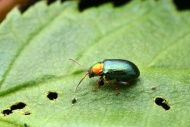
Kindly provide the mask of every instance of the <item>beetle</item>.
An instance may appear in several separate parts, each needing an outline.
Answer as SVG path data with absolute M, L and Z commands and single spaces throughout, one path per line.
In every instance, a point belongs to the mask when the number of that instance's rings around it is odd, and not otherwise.
M 101 62 L 99 62 L 90 67 L 88 70 L 82 66 L 76 61 L 72 59 L 70 59 L 79 65 L 87 72 L 84 76 L 79 82 L 75 90 L 76 91 L 78 87 L 83 80 L 87 75 L 91 78 L 96 76 L 100 76 L 98 83 L 98 85 L 93 88 L 93 90 L 97 90 L 99 87 L 103 85 L 104 76 L 105 76 L 105 80 L 107 84 L 111 85 L 115 90 L 117 96 L 119 94 L 118 89 L 116 85 L 110 83 L 110 80 L 115 80 L 120 83 L 123 84 L 128 84 L 128 82 L 137 78 L 140 76 L 140 72 L 137 66 L 132 62 L 127 60 L 119 59 L 106 59 Z

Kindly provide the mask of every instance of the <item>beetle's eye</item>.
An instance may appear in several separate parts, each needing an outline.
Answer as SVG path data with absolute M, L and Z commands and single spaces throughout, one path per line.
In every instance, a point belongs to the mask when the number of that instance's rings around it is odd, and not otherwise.
M 94 77 L 94 73 L 90 70 L 89 73 L 89 78 Z

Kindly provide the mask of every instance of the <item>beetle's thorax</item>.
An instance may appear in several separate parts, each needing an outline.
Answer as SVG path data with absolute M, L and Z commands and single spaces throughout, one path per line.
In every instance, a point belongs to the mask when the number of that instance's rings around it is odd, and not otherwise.
M 102 74 L 103 72 L 103 65 L 105 65 L 101 62 L 97 63 L 90 68 L 89 71 L 89 78 L 96 76 L 98 76 Z

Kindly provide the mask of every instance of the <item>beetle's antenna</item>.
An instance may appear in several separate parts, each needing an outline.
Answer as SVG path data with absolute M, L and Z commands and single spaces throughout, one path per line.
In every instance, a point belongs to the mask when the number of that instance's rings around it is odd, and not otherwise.
M 83 80 L 89 73 L 87 72 L 82 79 L 81 79 L 76 88 L 75 91 L 75 93 L 77 89 L 80 84 Z
M 84 69 L 87 73 L 89 71 L 75 60 L 70 58 L 68 59 L 74 62 L 80 66 L 82 69 L 83 67 L 83 71 Z
M 87 72 L 84 76 L 80 81 L 76 87 L 75 91 L 76 91 L 78 87 L 85 77 L 89 74 L 87 69 L 77 62 L 77 61 L 70 58 L 68 59 L 74 62 L 80 66 L 81 68 Z

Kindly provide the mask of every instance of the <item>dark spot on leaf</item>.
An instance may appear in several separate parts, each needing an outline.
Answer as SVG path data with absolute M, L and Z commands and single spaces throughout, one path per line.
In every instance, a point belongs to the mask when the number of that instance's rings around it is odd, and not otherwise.
M 57 99 L 58 95 L 56 92 L 49 92 L 47 96 L 50 100 L 52 100 Z
M 20 102 L 16 104 L 11 106 L 11 110 L 23 109 L 26 105 L 25 103 L 21 102 Z
M 184 10 L 189 10 L 190 8 L 190 1 L 188 0 L 173 0 L 174 4 L 176 5 L 177 9 L 181 11 Z
M 2 113 L 4 116 L 8 115 L 12 113 L 12 110 L 8 109 L 6 109 L 2 111 Z
M 76 101 L 76 98 L 73 98 L 72 100 L 72 104 L 76 103 L 77 99 Z
M 170 108 L 170 107 L 165 99 L 161 98 L 162 97 L 158 97 L 155 99 L 155 103 L 160 106 L 162 106 L 165 110 L 169 110 Z

